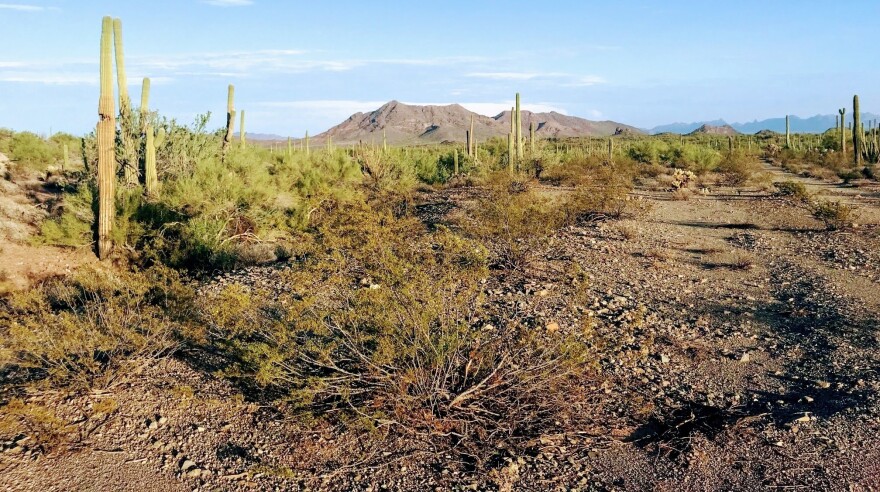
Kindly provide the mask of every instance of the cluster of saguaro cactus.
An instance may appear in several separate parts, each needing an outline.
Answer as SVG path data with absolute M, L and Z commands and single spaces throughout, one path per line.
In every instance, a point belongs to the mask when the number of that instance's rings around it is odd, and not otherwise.
M 97 250 L 99 258 L 103 259 L 108 257 L 112 249 L 112 244 L 110 235 L 115 214 L 115 189 L 116 167 L 115 142 L 115 107 L 113 93 L 112 63 L 113 65 L 112 52 L 113 20 L 109 17 L 104 17 L 102 23 L 100 59 L 100 74 L 99 121 L 97 125 L 98 173 L 98 219 Z

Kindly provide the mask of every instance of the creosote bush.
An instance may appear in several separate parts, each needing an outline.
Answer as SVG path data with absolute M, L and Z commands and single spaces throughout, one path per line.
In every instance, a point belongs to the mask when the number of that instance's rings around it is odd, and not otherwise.
M 222 372 L 228 377 L 260 384 L 284 395 L 296 411 L 331 417 L 353 429 L 403 435 L 434 450 L 454 448 L 479 460 L 488 459 L 501 445 L 517 447 L 569 419 L 573 403 L 583 399 L 577 388 L 590 367 L 587 345 L 578 335 L 551 334 L 528 328 L 511 319 L 499 330 L 484 330 L 491 321 L 482 294 L 482 282 L 489 274 L 489 254 L 484 246 L 441 227 L 429 233 L 420 222 L 363 206 L 351 205 L 344 214 L 330 209 L 317 228 L 300 242 L 299 262 L 278 280 L 291 290 L 277 299 L 233 286 L 204 301 L 205 343 L 222 347 L 231 363 Z
M 14 381 L 16 375 L 23 381 L 41 381 L 48 384 L 81 387 L 105 386 L 137 370 L 137 365 L 171 354 L 177 345 L 177 333 L 183 329 L 188 318 L 187 306 L 191 305 L 192 292 L 181 284 L 177 273 L 170 269 L 157 267 L 142 273 L 113 272 L 97 269 L 86 269 L 65 280 L 55 280 L 33 290 L 14 293 L 0 304 L 0 370 Z

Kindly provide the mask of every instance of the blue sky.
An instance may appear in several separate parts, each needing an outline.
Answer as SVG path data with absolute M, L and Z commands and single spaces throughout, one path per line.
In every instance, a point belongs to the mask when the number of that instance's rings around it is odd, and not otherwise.
M 521 92 L 525 109 L 554 110 L 591 119 L 609 119 L 642 127 L 721 118 L 734 122 L 794 114 L 806 117 L 851 105 L 852 94 L 860 94 L 863 112 L 880 110 L 880 58 L 875 53 L 876 22 L 880 15 L 880 1 L 670 1 L 457 1 L 350 1 L 188 0 L 136 2 L 124 0 L 0 0 L 0 20 L 4 41 L 0 45 L 0 126 L 19 130 L 87 132 L 97 120 L 98 50 L 102 15 L 122 18 L 130 91 L 137 102 L 141 76 L 152 77 L 151 107 L 187 123 L 197 114 L 212 111 L 211 128 L 224 125 L 227 83 L 236 85 L 236 107 L 247 111 L 247 131 L 297 136 L 308 130 L 314 135 L 357 111 L 368 111 L 391 99 L 420 104 L 459 103 L 488 116 L 510 107 L 515 92 Z

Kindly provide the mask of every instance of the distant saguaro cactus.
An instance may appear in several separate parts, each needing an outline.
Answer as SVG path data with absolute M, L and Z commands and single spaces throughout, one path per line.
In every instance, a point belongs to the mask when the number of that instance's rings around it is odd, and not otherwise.
M 613 155 L 614 149 L 613 138 L 609 136 L 608 147 L 608 160 L 609 162 L 613 162 Z
M 140 129 L 141 133 L 145 133 L 148 125 L 149 111 L 149 100 L 151 83 L 150 78 L 144 77 L 142 82 L 141 99 L 139 110 L 140 116 Z
M 853 100 L 853 116 L 854 120 L 853 127 L 853 137 L 854 161 L 856 166 L 860 166 L 862 158 L 862 149 L 863 143 L 862 134 L 863 128 L 861 122 L 859 99 L 858 95 L 854 95 Z
M 839 108 L 840 120 L 840 129 L 839 127 L 840 134 L 840 140 L 841 152 L 845 154 L 846 152 L 846 135 L 845 116 L 846 108 Z
M 516 93 L 515 99 L 516 113 L 515 126 L 515 130 L 516 156 L 518 160 L 523 158 L 523 153 L 522 130 L 522 125 L 520 103 L 520 93 Z
M 223 148 L 224 154 L 228 147 L 232 142 L 234 131 L 234 121 L 235 117 L 234 102 L 234 87 L 231 83 L 228 87 L 227 114 L 227 122 L 226 133 L 223 142 Z
M 530 120 L 529 127 L 529 135 L 530 153 L 534 154 L 535 150 L 535 133 L 534 122 Z
M 509 168 L 509 172 L 512 173 L 514 172 L 514 165 L 515 155 L 513 139 L 513 132 L 508 132 L 508 154 L 509 158 L 508 160 Z M 513 116 L 513 114 L 510 115 Z
M 786 115 L 785 120 L 785 125 L 786 131 L 785 129 L 786 134 L 785 139 L 786 137 L 785 144 L 786 148 L 791 148 L 790 122 L 790 118 L 789 115 Z
M 456 177 L 459 173 L 459 162 L 458 153 L 457 149 L 453 149 L 453 156 L 454 170 L 454 174 Z
M 309 134 L 306 130 L 304 138 L 305 152 L 307 156 L 310 154 L 310 151 Z
M 66 170 L 69 170 L 69 152 L 68 145 L 65 143 L 63 146 L 63 157 L 62 172 Z
M 241 110 L 240 119 L 240 131 L 239 129 L 240 137 L 240 144 L 242 148 L 246 146 L 245 120 L 245 110 Z
M 292 141 L 291 137 L 288 137 L 287 142 L 287 152 L 289 157 L 292 156 Z
M 100 92 L 98 112 L 99 120 L 97 126 L 98 172 L 98 231 L 97 252 L 100 259 L 104 259 L 108 257 L 112 249 L 112 241 L 110 236 L 115 213 L 115 189 L 116 167 L 115 144 L 115 107 L 113 93 L 113 81 L 112 72 L 113 68 L 112 49 L 113 21 L 111 17 L 104 17 L 102 21 L 100 60 Z
M 470 130 L 468 134 L 468 140 L 467 144 L 468 144 L 467 152 L 469 157 L 475 157 L 475 135 L 474 116 L 475 115 L 471 114 L 470 126 Z

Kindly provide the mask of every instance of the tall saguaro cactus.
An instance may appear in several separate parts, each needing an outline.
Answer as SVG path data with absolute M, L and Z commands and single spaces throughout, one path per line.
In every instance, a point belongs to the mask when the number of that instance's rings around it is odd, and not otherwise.
M 534 121 L 530 121 L 529 126 L 529 135 L 530 153 L 534 154 L 535 150 L 535 134 Z
M 516 155 L 517 159 L 522 159 L 523 155 L 522 132 L 522 126 L 520 104 L 520 94 L 516 92 L 515 101 L 516 112 L 515 125 L 515 131 Z
M 840 117 L 840 129 L 839 127 L 840 135 L 840 143 L 841 151 L 844 155 L 846 152 L 846 133 L 845 116 L 846 108 L 841 108 L 838 110 Z
M 164 127 L 160 128 L 155 135 L 152 126 L 148 126 L 146 130 L 145 157 L 145 164 L 144 168 L 145 176 L 145 190 L 148 197 L 154 197 L 158 195 L 158 191 L 159 185 L 156 164 L 156 148 L 163 144 L 165 137 L 165 131 Z
M 232 142 L 234 131 L 235 118 L 234 101 L 234 85 L 230 84 L 228 87 L 227 112 L 227 121 L 226 134 L 223 143 L 223 149 L 224 153 Z
M 106 259 L 112 250 L 111 233 L 115 212 L 115 188 L 116 166 L 115 143 L 115 107 L 113 93 L 113 66 L 112 51 L 113 21 L 111 17 L 104 17 L 102 21 L 101 47 L 100 54 L 100 92 L 98 112 L 99 116 L 99 121 L 97 125 L 98 175 L 98 219 L 97 252 L 100 259 Z
M 470 157 L 475 157 L 475 135 L 474 116 L 475 115 L 471 114 L 470 125 L 470 130 L 468 134 L 468 147 L 467 152 Z
M 785 128 L 786 128 L 785 132 L 786 137 L 785 144 L 786 149 L 791 147 L 790 122 L 790 118 L 789 115 L 786 115 L 785 120 Z
M 112 20 L 113 42 L 115 57 L 118 89 L 119 93 L 119 113 L 121 156 L 121 162 L 124 172 L 126 186 L 136 186 L 138 182 L 138 170 L 137 141 L 141 132 L 136 128 L 132 112 L 130 98 L 128 92 L 124 56 L 124 49 L 121 20 L 117 18 Z
M 140 127 L 142 133 L 144 134 L 148 125 L 149 111 L 149 98 L 151 85 L 150 78 L 144 77 L 142 82 L 141 95 L 141 100 L 139 109 L 140 115 Z
M 608 160 L 609 162 L 613 162 L 613 155 L 614 149 L 613 138 L 609 136 L 608 147 Z
M 863 129 L 861 122 L 859 100 L 858 94 L 853 96 L 853 116 L 854 120 L 853 127 L 853 137 L 854 159 L 856 166 L 861 166 L 862 136 Z
M 305 153 L 308 156 L 310 153 L 309 134 L 306 130 L 304 139 Z

